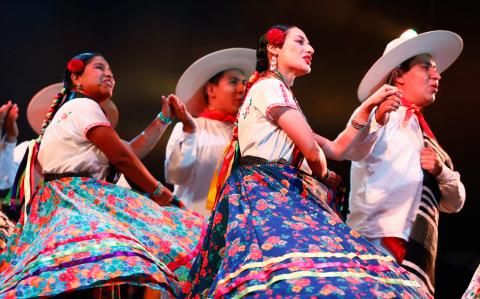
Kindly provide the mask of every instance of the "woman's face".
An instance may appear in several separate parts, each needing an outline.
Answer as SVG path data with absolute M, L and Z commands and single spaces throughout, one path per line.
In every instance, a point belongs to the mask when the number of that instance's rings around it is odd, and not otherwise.
M 89 61 L 85 68 L 83 73 L 74 79 L 74 85 L 80 83 L 85 94 L 89 96 L 96 101 L 101 102 L 107 99 L 112 97 L 115 83 L 111 69 L 108 63 L 103 56 L 96 56 Z
M 283 46 L 279 50 L 277 59 L 278 61 L 278 67 L 280 71 L 294 72 L 296 77 L 310 73 L 311 69 L 312 55 L 313 57 L 314 50 L 303 31 L 296 27 L 293 27 L 288 30 Z

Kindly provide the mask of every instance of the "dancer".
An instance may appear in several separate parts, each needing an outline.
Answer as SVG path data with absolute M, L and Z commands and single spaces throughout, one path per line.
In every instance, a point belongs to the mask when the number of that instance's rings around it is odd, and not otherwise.
M 439 144 L 421 112 L 435 101 L 439 86 L 440 74 L 452 64 L 460 54 L 463 46 L 462 40 L 456 33 L 441 30 L 426 32 L 418 35 L 412 31 L 408 31 L 388 44 L 383 55 L 370 69 L 364 77 L 358 89 L 359 100 L 364 101 L 379 86 L 388 82 L 403 91 L 402 105 L 397 111 L 390 113 L 390 121 L 376 130 L 377 140 L 373 148 L 364 159 L 352 162 L 351 171 L 350 214 L 346 223 L 365 236 L 376 246 L 384 252 L 393 256 L 405 268 L 415 274 L 430 293 L 434 295 L 435 269 L 437 250 L 439 211 L 451 213 L 460 211 L 465 201 L 465 189 L 460 179 L 460 174 L 453 170 L 453 165 L 449 156 Z M 357 149 L 363 149 L 364 145 L 358 144 Z
M 174 113 L 180 122 L 175 126 L 167 144 L 165 167 L 165 175 L 167 182 L 174 184 L 174 194 L 183 200 L 187 207 L 203 215 L 208 216 L 212 207 L 206 207 L 206 201 L 212 176 L 218 161 L 222 158 L 223 152 L 232 136 L 234 123 L 238 110 L 243 100 L 245 85 L 245 76 L 253 71 L 255 63 L 255 53 L 254 49 L 236 48 L 229 48 L 211 53 L 194 62 L 183 74 L 179 80 L 176 89 L 176 96 L 187 105 L 177 105 L 183 109 L 175 109 Z
M 192 298 L 305 298 L 313 296 L 323 296 L 375 298 L 392 296 L 421 298 L 425 297 L 417 282 L 390 257 L 382 254 L 357 233 L 351 230 L 337 215 L 331 202 L 332 190 L 325 184 L 297 168 L 304 157 L 315 176 L 329 182 L 329 174 L 324 153 L 315 141 L 315 137 L 290 89 L 295 78 L 310 73 L 314 51 L 303 31 L 297 27 L 278 25 L 270 28 L 260 39 L 257 51 L 256 73 L 247 84 L 245 100 L 239 112 L 238 123 L 238 143 L 234 140 L 224 157 L 240 161 L 238 165 L 233 164 L 231 173 L 217 198 L 200 254 L 197 258 L 190 273 L 192 285 L 185 297 Z M 343 156 L 362 133 L 359 127 L 364 125 L 373 109 L 379 105 L 375 117 L 382 121 L 388 112 L 395 110 L 399 101 L 398 89 L 391 86 L 384 86 L 359 106 L 355 118 L 332 144 L 332 154 L 338 157 Z M 229 162 L 226 158 L 221 168 L 228 169 Z M 220 185 L 225 173 L 219 172 Z
M 108 63 L 100 53 L 83 53 L 69 60 L 65 74 L 64 88 L 57 96 L 45 119 L 39 139 L 29 145 L 26 172 L 21 184 L 25 200 L 20 220 L 5 249 L 0 256 L 0 296 L 11 298 L 28 298 L 53 295 L 103 286 L 126 284 L 141 285 L 161 290 L 170 295 L 177 295 L 194 254 L 202 228 L 203 221 L 189 211 L 166 205 L 170 204 L 173 198 L 172 193 L 151 175 L 133 152 L 117 135 L 98 104 L 112 97 L 115 81 Z M 110 163 L 141 189 L 148 197 L 104 181 Z M 43 169 L 44 186 L 31 196 L 33 183 L 29 177 L 36 163 L 37 149 L 39 166 Z M 165 115 L 160 114 L 159 119 L 165 122 Z

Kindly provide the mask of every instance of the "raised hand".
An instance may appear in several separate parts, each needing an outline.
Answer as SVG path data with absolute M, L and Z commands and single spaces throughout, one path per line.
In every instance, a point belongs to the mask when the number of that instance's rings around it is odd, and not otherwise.
M 183 131 L 189 133 L 193 133 L 195 132 L 197 128 L 196 123 L 192 115 L 190 114 L 186 108 L 185 104 L 180 101 L 176 95 L 172 94 L 168 96 L 168 101 L 172 111 L 173 116 L 177 118 L 183 125 Z
M 391 95 L 393 96 L 389 96 L 382 102 L 381 102 L 377 109 L 375 113 L 375 117 L 377 122 L 382 125 L 386 124 L 388 122 L 390 113 L 397 110 L 401 105 L 401 98 L 397 95 Z
M 6 142 L 15 142 L 18 136 L 19 132 L 18 127 L 16 122 L 18 118 L 19 114 L 19 109 L 17 105 L 10 101 L 0 107 L 0 134 L 6 134 Z
M 376 119 L 378 123 L 384 124 L 388 119 L 388 114 L 398 108 L 400 100 L 402 96 L 401 90 L 394 86 L 385 84 L 381 87 L 366 100 L 361 104 L 359 112 L 357 114 L 358 120 L 362 122 L 366 122 L 369 118 L 370 114 L 374 107 L 379 106 L 380 112 L 376 113 Z M 387 103 L 380 107 L 381 104 L 387 100 L 388 99 Z
M 169 98 L 165 96 L 162 95 L 161 97 L 162 99 L 162 114 L 167 118 L 172 119 L 172 112 L 169 103 Z M 170 98 L 170 95 L 169 96 Z

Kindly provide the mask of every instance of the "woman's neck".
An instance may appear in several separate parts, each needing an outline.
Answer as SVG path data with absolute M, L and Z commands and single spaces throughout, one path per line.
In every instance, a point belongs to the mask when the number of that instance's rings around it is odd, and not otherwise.
M 295 75 L 293 72 L 289 72 L 281 69 L 278 69 L 274 72 L 276 72 L 285 84 L 289 88 L 294 85 L 292 84 L 294 83 Z

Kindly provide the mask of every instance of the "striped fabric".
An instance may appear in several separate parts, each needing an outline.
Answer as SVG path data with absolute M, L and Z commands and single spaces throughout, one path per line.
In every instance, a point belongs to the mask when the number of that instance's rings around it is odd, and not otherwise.
M 428 291 L 433 295 L 435 290 L 435 265 L 437 253 L 438 237 L 439 205 L 441 197 L 441 192 L 435 178 L 428 172 L 424 171 L 423 185 L 420 203 L 408 242 L 406 254 L 402 266 L 418 277 Z M 440 146 L 436 140 L 430 137 L 424 131 L 423 135 L 425 146 L 433 149 L 437 154 L 442 162 L 448 167 L 453 170 L 453 164 L 449 156 Z

